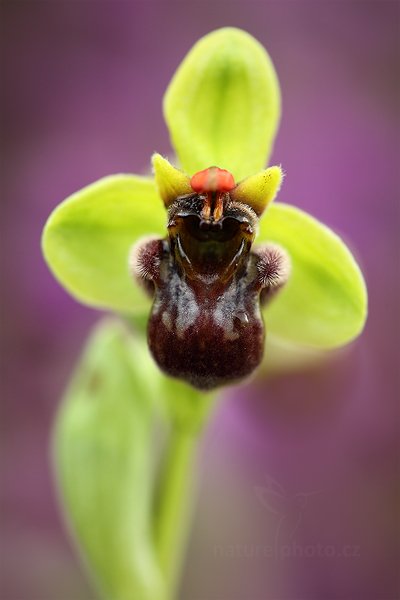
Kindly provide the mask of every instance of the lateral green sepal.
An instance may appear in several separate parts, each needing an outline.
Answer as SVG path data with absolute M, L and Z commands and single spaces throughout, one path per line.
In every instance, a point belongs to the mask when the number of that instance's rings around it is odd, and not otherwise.
M 74 297 L 82 303 L 99 308 L 112 310 L 116 312 L 142 314 L 148 311 L 149 301 L 129 273 L 128 262 L 130 248 L 139 238 L 153 234 L 164 237 L 165 233 L 166 216 L 165 209 L 160 199 L 153 179 L 132 175 L 113 175 L 102 179 L 73 194 L 57 207 L 50 216 L 45 226 L 42 239 L 42 247 L 47 264 L 60 284 Z
M 360 334 L 364 326 L 367 314 L 367 291 L 361 271 L 350 251 L 337 234 L 306 213 L 292 206 L 280 203 L 272 204 L 260 222 L 260 231 L 256 243 L 275 242 L 282 246 L 289 254 L 292 262 L 292 271 L 288 282 L 273 301 L 264 310 L 267 331 L 277 337 L 295 344 L 317 348 L 336 348 L 349 342 Z

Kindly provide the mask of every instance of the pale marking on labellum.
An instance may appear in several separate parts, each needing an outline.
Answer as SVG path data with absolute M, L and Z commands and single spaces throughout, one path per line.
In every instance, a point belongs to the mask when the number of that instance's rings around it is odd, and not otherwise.
M 244 296 L 240 293 L 240 289 L 243 284 L 241 281 L 230 285 L 223 295 L 218 298 L 217 301 L 216 307 L 213 313 L 213 319 L 217 326 L 223 330 L 224 340 L 233 341 L 239 338 L 240 336 L 239 332 L 234 330 L 234 320 L 235 312 L 239 311 L 243 313 L 246 312 L 244 304 L 239 299 Z
M 217 300 L 216 308 L 213 313 L 213 320 L 218 327 L 222 328 L 224 335 L 224 340 L 229 341 L 233 341 L 240 338 L 240 333 L 235 330 L 235 319 L 239 320 L 244 327 L 249 321 L 249 314 L 255 315 L 257 319 L 261 319 L 260 311 L 256 297 L 252 300 L 250 306 L 246 306 L 246 301 L 249 302 L 249 297 L 246 291 L 247 287 L 254 277 L 254 268 L 249 268 L 248 272 L 239 280 L 234 281 Z
M 161 300 L 158 296 L 156 296 L 154 302 L 152 310 L 152 312 L 154 315 L 158 315 L 161 309 L 163 304 Z
M 194 293 L 186 283 L 176 274 L 172 274 L 170 284 L 171 297 L 175 299 L 177 312 L 176 319 L 176 330 L 178 338 L 183 338 L 187 329 L 194 324 L 200 313 L 200 310 Z
M 169 312 L 165 311 L 162 315 L 162 321 L 167 330 L 171 331 L 172 329 L 172 321 L 171 316 Z

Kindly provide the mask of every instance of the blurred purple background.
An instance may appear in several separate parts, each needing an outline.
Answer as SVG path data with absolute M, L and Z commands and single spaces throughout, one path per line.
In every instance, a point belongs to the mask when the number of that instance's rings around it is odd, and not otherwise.
M 279 199 L 304 208 L 341 233 L 351 243 L 365 271 L 370 295 L 370 316 L 365 332 L 350 351 L 327 366 L 255 384 L 231 395 L 222 403 L 203 443 L 200 494 L 182 587 L 183 600 L 392 600 L 399 597 L 397 536 L 399 495 L 398 357 L 399 335 L 398 233 L 399 147 L 396 131 L 399 103 L 396 71 L 399 55 L 399 4 L 395 2 L 216 1 L 92 2 L 88 1 L 3 2 L 3 106 L 2 258 L 3 268 L 3 413 L 1 426 L 2 496 L 2 600 L 91 600 L 95 598 L 63 530 L 54 494 L 48 451 L 51 425 L 61 394 L 85 338 L 98 314 L 75 303 L 54 281 L 40 257 L 40 231 L 51 209 L 67 195 L 106 173 L 147 171 L 151 152 L 169 153 L 170 147 L 161 112 L 161 98 L 172 73 L 190 46 L 204 33 L 226 24 L 246 28 L 268 48 L 280 76 L 283 98 L 283 118 L 273 157 L 288 173 Z

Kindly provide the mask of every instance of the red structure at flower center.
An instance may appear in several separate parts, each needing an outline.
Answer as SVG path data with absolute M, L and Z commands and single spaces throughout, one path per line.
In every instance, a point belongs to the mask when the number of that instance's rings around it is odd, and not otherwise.
M 232 174 L 226 170 L 212 166 L 193 175 L 190 181 L 191 188 L 197 193 L 205 196 L 203 209 L 201 213 L 203 220 L 207 221 L 211 220 L 218 222 L 222 218 L 224 211 L 224 196 L 235 187 L 235 182 Z
M 216 192 L 225 193 L 231 191 L 235 186 L 235 182 L 233 176 L 229 171 L 212 166 L 193 175 L 190 181 L 190 184 L 193 190 L 198 193 L 203 193 Z

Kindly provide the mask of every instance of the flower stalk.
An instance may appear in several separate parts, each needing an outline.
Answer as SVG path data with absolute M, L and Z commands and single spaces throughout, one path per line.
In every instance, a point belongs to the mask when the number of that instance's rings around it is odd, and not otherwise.
M 169 439 L 156 496 L 154 527 L 156 553 L 165 583 L 168 596 L 171 600 L 175 597 L 183 562 L 192 509 L 192 498 L 195 484 L 194 477 L 196 470 L 196 453 L 198 442 L 198 437 L 196 433 L 174 426 Z

